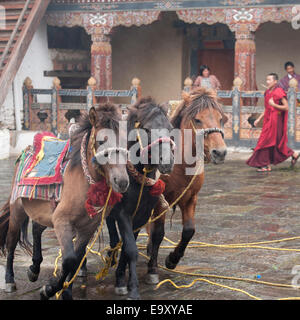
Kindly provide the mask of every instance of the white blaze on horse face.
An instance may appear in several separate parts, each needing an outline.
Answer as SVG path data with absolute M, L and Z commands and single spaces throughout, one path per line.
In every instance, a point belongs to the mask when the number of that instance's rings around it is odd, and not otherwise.
M 184 160 L 187 165 L 191 165 L 195 164 L 195 166 L 191 167 L 187 167 L 185 170 L 185 174 L 188 175 L 193 175 L 201 173 L 204 171 L 204 136 L 201 130 L 196 130 L 196 134 L 194 140 L 194 145 L 193 142 L 193 131 L 190 129 L 185 129 L 183 130 L 184 134 Z M 193 152 L 194 150 L 194 154 L 193 156 Z

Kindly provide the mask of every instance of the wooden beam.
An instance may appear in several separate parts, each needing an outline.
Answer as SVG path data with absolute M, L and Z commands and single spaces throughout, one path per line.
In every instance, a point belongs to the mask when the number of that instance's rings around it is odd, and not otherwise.
M 89 78 L 90 76 L 90 72 L 72 71 L 61 71 L 63 70 L 58 71 L 52 70 L 54 71 L 44 71 L 44 76 L 46 77 L 50 77 L 67 78 Z
M 19 68 L 26 53 L 34 35 L 43 17 L 50 2 L 50 0 L 36 0 L 29 15 L 29 16 L 17 41 L 10 56 L 9 60 L 2 72 L 0 80 L 0 106 L 2 105 L 5 99 L 10 86 Z

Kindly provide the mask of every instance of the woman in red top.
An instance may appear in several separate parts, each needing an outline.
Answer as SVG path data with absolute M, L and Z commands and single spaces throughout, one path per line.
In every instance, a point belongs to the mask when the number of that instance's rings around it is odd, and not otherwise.
M 263 123 L 262 131 L 253 154 L 246 163 L 250 166 L 258 168 L 257 171 L 262 172 L 267 171 L 271 171 L 270 165 L 272 164 L 276 165 L 286 160 L 287 158 L 292 157 L 291 166 L 295 165 L 300 155 L 292 150 L 287 145 L 288 140 L 287 135 L 288 105 L 286 94 L 283 89 L 278 86 L 278 74 L 272 73 L 267 76 L 266 84 L 268 88 L 265 93 L 265 111 L 254 123 L 255 127 L 261 119 L 264 118 Z

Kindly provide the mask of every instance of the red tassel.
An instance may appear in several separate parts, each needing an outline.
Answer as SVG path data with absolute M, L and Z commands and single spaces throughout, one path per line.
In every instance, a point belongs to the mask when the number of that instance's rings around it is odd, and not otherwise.
M 87 199 L 85 205 L 87 212 L 90 217 L 94 217 L 97 213 L 97 212 L 94 207 L 102 207 L 104 206 L 108 196 L 109 190 L 109 188 L 106 183 L 105 179 L 102 179 L 102 180 L 94 184 L 90 185 L 87 195 Z M 110 206 L 114 206 L 117 202 L 120 202 L 123 196 L 121 193 L 118 193 L 112 190 L 110 198 L 108 202 L 109 207 Z
M 164 181 L 163 181 L 160 179 L 159 178 L 155 184 L 154 184 L 150 190 L 150 195 L 154 196 L 158 196 L 162 194 L 165 190 L 165 185 Z

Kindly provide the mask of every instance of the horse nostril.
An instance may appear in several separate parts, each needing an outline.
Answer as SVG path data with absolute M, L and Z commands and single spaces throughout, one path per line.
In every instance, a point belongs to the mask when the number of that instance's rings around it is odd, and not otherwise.
M 125 179 L 120 180 L 118 181 L 115 177 L 115 182 L 119 187 L 121 190 L 126 190 L 129 184 L 129 182 Z
M 221 150 L 213 149 L 212 152 L 213 155 L 218 158 L 225 158 L 225 157 L 227 154 L 227 150 L 225 149 Z

